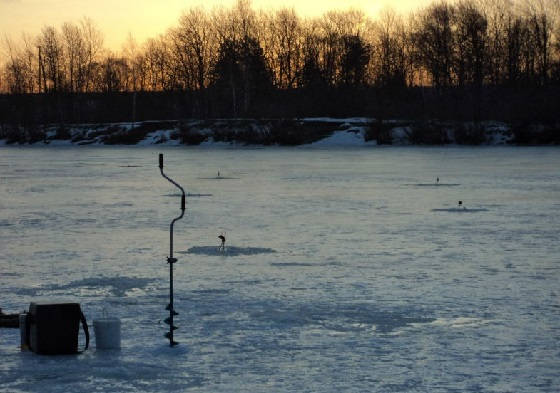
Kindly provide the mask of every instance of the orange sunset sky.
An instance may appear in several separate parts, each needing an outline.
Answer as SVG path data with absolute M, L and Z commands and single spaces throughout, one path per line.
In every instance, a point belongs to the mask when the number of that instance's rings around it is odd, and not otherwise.
M 20 38 L 23 31 L 32 35 L 38 34 L 43 26 L 48 25 L 59 27 L 65 22 L 77 22 L 84 16 L 90 17 L 104 34 L 104 45 L 111 50 L 119 50 L 130 32 L 139 44 L 149 37 L 155 37 L 177 23 L 178 18 L 184 9 L 201 6 L 208 10 L 218 6 L 232 7 L 236 0 L 207 0 L 203 1 L 173 0 L 0 0 L 0 32 L 2 40 L 6 37 L 16 40 Z M 430 0 L 281 0 L 252 0 L 253 9 L 273 9 L 283 7 L 293 7 L 300 16 L 319 16 L 328 10 L 355 8 L 363 10 L 366 14 L 374 16 L 382 9 L 390 7 L 399 12 L 406 13 L 432 2 Z

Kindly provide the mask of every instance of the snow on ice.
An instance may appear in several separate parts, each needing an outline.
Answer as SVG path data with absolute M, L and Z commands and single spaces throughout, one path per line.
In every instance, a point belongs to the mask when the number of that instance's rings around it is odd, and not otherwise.
M 106 313 L 122 321 L 122 350 L 98 351 L 93 337 L 92 348 L 81 355 L 48 357 L 20 351 L 18 329 L 0 329 L 0 392 L 264 392 L 556 392 L 560 383 L 559 331 L 560 229 L 560 156 L 558 148 L 466 147 L 367 149 L 359 147 L 285 148 L 109 147 L 0 147 L 0 290 L 3 312 L 21 312 L 33 301 L 79 301 L 90 323 Z M 165 338 L 168 295 L 169 222 L 180 211 L 176 190 L 160 176 L 156 159 L 163 151 L 167 173 L 197 197 L 187 197 L 186 217 L 175 225 L 175 303 L 178 347 L 170 348 Z M 218 253 L 218 234 L 227 232 L 226 255 Z M 455 214 L 458 200 L 477 214 Z M 426 187 L 438 178 L 450 186 Z M 218 171 L 232 179 L 212 182 Z M 349 132 L 331 138 L 355 138 L 358 134 Z

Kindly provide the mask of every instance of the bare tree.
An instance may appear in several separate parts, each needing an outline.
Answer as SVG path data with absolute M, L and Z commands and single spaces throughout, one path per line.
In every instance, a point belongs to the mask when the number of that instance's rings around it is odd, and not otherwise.
M 90 18 L 85 17 L 80 21 L 80 26 L 85 48 L 85 91 L 89 91 L 93 88 L 95 75 L 96 64 L 103 49 L 103 36 L 101 32 Z
M 346 48 L 349 41 L 347 37 L 360 37 L 365 29 L 365 24 L 366 20 L 363 12 L 352 9 L 345 11 L 331 11 L 324 14 L 322 18 L 318 19 L 316 23 L 319 40 L 317 43 L 319 47 L 319 65 L 321 69 L 323 79 L 329 84 L 333 86 L 341 83 L 341 67 L 346 55 Z
M 168 41 L 166 36 L 161 35 L 156 39 L 148 39 L 144 45 L 144 56 L 146 67 L 148 82 L 148 89 L 152 91 L 170 90 L 176 87 L 176 80 L 170 59 L 170 44 Z
M 457 85 L 462 86 L 469 85 L 482 86 L 486 67 L 486 60 L 488 56 L 487 49 L 487 21 L 484 15 L 480 13 L 475 4 L 469 0 L 458 2 L 455 15 L 455 40 L 456 46 L 454 66 L 457 79 Z
M 293 9 L 284 8 L 276 11 L 270 15 L 263 15 L 262 18 L 266 18 L 265 28 L 266 36 L 262 40 L 264 53 L 274 77 L 275 86 L 284 89 L 297 87 L 297 79 L 298 73 L 302 65 L 302 48 L 303 44 L 302 39 L 302 22 Z
M 319 32 L 318 22 L 315 20 L 305 20 L 302 31 L 303 35 L 302 52 L 303 63 L 300 71 L 298 74 L 298 85 L 307 88 L 316 88 L 323 87 L 326 83 L 321 66 L 321 43 L 322 39 Z
M 210 73 L 215 54 L 217 47 L 217 41 L 214 34 L 210 17 L 200 8 L 192 8 L 182 14 L 179 20 L 179 26 L 170 32 L 170 40 L 173 59 L 177 63 L 178 79 L 183 87 L 195 90 L 201 90 L 208 86 L 210 78 Z
M 507 46 L 507 52 L 505 55 L 505 73 L 504 78 L 509 85 L 514 85 L 519 81 L 521 72 L 521 57 L 524 40 L 524 35 L 526 35 L 526 25 L 520 17 L 511 15 L 508 19 L 505 33 Z
M 531 40 L 534 45 L 534 51 L 535 72 L 538 84 L 545 85 L 548 81 L 550 69 L 550 56 L 552 41 L 552 35 L 554 23 L 552 15 L 553 10 L 545 0 L 525 0 L 525 11 Z
M 384 86 L 397 86 L 404 87 L 411 78 L 409 68 L 411 57 L 408 43 L 409 39 L 402 17 L 390 9 L 386 9 L 381 14 L 378 20 L 372 27 L 372 39 L 374 51 L 373 59 L 374 79 L 377 85 Z
M 127 38 L 123 44 L 121 49 L 123 56 L 127 63 L 128 72 L 126 78 L 125 89 L 128 91 L 132 91 L 134 92 L 139 90 L 139 80 L 138 69 L 139 68 L 135 67 L 139 54 L 139 50 L 138 45 L 131 32 L 128 32 Z
M 5 65 L 4 76 L 7 91 L 13 94 L 20 94 L 25 93 L 25 65 L 13 42 L 5 35 L 3 42 L 3 45 L 5 49 L 8 61 Z
M 53 26 L 46 26 L 43 29 L 39 38 L 39 45 L 41 49 L 42 57 L 41 55 L 42 62 L 41 67 L 43 71 L 43 77 L 48 89 L 57 93 L 62 87 L 64 73 L 63 68 L 63 60 L 64 62 L 62 40 L 60 35 Z
M 71 23 L 64 23 L 62 27 L 62 35 L 64 43 L 66 83 L 67 90 L 74 92 L 84 91 L 87 66 L 87 58 L 86 47 L 80 27 Z
M 222 44 L 225 40 L 241 41 L 244 37 L 257 37 L 256 20 L 256 14 L 251 5 L 250 0 L 237 0 L 233 8 L 229 9 L 219 8 L 215 9 L 211 15 L 212 25 L 218 41 L 218 45 Z
M 432 79 L 432 83 L 438 88 L 451 86 L 452 82 L 453 58 L 453 52 L 454 46 L 452 26 L 455 11 L 455 7 L 444 1 L 433 4 L 421 13 L 418 19 L 416 28 L 413 34 L 415 46 L 417 50 L 417 54 L 418 66 L 424 67 L 430 74 Z
M 126 81 L 126 77 L 128 70 L 127 60 L 114 53 L 107 51 L 102 58 L 100 62 L 96 63 L 92 66 L 92 78 L 91 78 L 93 91 L 107 93 L 112 93 L 125 91 Z
M 554 25 L 553 30 L 553 51 L 551 57 L 552 64 L 551 67 L 551 75 L 555 82 L 558 83 L 560 82 L 560 2 L 552 2 L 550 7 L 552 12 Z

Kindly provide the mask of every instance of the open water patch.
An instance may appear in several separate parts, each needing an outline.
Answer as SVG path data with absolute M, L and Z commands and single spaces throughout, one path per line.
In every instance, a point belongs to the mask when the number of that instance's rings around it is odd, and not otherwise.
M 275 253 L 276 251 L 270 248 L 250 247 L 244 247 L 228 246 L 222 251 L 219 246 L 196 246 L 192 247 L 185 251 L 179 251 L 179 253 L 186 254 L 190 254 L 212 256 L 234 256 L 253 255 Z

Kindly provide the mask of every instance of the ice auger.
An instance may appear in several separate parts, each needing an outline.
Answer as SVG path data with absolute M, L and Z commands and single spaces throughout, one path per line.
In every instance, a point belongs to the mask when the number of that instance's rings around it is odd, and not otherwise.
M 181 190 L 182 194 L 181 199 L 181 215 L 172 220 L 170 227 L 170 249 L 169 256 L 166 261 L 169 265 L 169 278 L 170 280 L 169 303 L 166 308 L 169 312 L 169 317 L 164 320 L 165 323 L 169 325 L 169 331 L 164 335 L 169 341 L 171 347 L 178 345 L 178 342 L 174 341 L 173 336 L 173 332 L 178 328 L 173 324 L 174 316 L 179 314 L 174 310 L 173 301 L 173 264 L 177 262 L 177 259 L 173 257 L 173 229 L 175 222 L 183 218 L 185 210 L 185 191 L 180 185 L 164 174 L 163 169 L 163 154 L 159 154 L 159 167 L 162 176 Z

